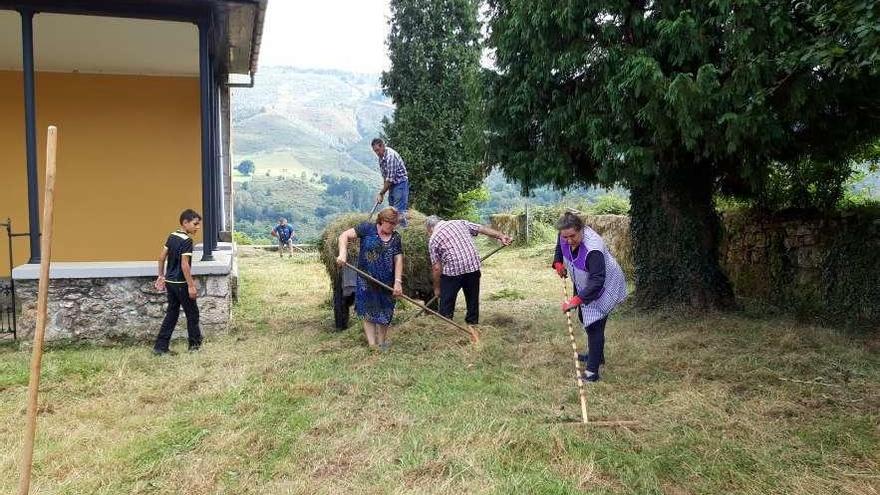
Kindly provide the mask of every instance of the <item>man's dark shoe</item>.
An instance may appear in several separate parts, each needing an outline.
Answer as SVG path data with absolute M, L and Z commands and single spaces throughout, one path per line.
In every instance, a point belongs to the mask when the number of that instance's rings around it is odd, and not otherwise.
M 188 352 L 191 353 L 195 353 L 200 351 L 201 347 L 201 345 L 194 345 L 196 346 L 191 346 L 188 348 Z
M 170 350 L 164 350 L 154 349 L 152 353 L 156 356 L 173 356 L 177 355 L 177 352 Z

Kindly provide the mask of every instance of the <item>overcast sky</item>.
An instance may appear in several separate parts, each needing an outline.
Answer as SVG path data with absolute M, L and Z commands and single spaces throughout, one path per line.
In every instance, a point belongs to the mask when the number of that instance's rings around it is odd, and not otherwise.
M 286 65 L 307 68 L 339 69 L 357 72 L 377 73 L 390 67 L 385 44 L 388 32 L 389 0 L 269 0 L 259 58 L 259 66 Z

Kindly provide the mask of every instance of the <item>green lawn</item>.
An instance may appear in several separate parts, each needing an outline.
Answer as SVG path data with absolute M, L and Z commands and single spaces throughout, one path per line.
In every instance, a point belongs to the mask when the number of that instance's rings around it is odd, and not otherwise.
M 315 258 L 277 259 L 272 253 L 241 257 L 241 296 L 232 333 L 208 338 L 201 354 L 156 359 L 143 347 L 101 348 L 84 346 L 52 348 L 45 354 L 33 494 L 383 493 L 608 494 L 877 494 L 880 488 L 880 336 L 849 336 L 842 332 L 749 315 L 642 314 L 626 308 L 610 320 L 603 382 L 588 386 L 590 412 L 595 419 L 638 419 L 638 429 L 587 427 L 568 422 L 580 413 L 565 322 L 558 309 L 562 286 L 547 264 L 552 248 L 501 251 L 483 267 L 482 342 L 473 347 L 459 331 L 423 317 L 394 330 L 391 352 L 381 355 L 365 349 L 358 327 L 343 333 L 330 332 L 327 279 Z M 27 378 L 27 351 L 0 347 L 0 493 L 12 493 L 15 487 Z

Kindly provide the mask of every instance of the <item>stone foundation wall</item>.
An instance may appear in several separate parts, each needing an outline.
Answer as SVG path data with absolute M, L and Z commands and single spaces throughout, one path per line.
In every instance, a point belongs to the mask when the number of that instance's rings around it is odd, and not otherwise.
M 46 340 L 82 339 L 102 342 L 132 340 L 150 340 L 155 338 L 164 317 L 167 301 L 165 292 L 157 292 L 153 286 L 154 277 L 56 279 L 51 281 L 49 292 L 48 322 L 46 332 Z M 195 277 L 198 285 L 198 305 L 200 312 L 200 326 L 204 335 L 227 330 L 230 319 L 230 313 L 237 287 L 236 271 L 234 266 L 232 275 L 204 275 Z M 36 322 L 37 280 L 17 280 L 16 285 L 16 296 L 20 309 L 18 324 L 19 334 L 24 340 L 32 338 Z M 186 319 L 182 311 L 173 338 L 186 337 Z

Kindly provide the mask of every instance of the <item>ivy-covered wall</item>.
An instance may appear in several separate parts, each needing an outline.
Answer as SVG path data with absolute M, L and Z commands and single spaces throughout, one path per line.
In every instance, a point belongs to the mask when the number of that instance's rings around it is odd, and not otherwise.
M 734 212 L 723 215 L 723 235 L 719 253 L 722 265 L 730 278 L 738 297 L 768 303 L 804 316 L 824 317 L 849 322 L 880 322 L 880 217 L 866 212 L 851 212 L 822 216 L 789 213 L 771 216 Z

